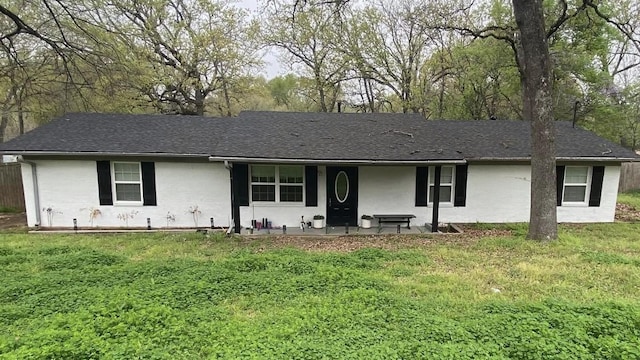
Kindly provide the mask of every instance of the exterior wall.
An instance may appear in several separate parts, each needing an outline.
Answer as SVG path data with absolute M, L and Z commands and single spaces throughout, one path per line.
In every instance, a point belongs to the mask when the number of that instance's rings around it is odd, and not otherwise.
M 577 207 L 564 206 L 558 207 L 558 222 L 613 222 L 615 217 L 615 211 L 620 175 L 621 166 L 606 166 L 603 181 L 603 185 L 600 207 L 589 207 L 585 206 Z
M 466 207 L 454 207 L 449 204 L 441 204 L 438 221 L 448 223 L 471 223 L 478 222 L 493 223 L 528 222 L 530 203 L 530 181 L 531 177 L 529 165 L 478 165 L 470 164 L 468 170 Z M 371 215 L 380 213 L 397 214 L 413 214 L 417 216 L 411 223 L 418 224 L 431 223 L 433 207 L 415 207 L 415 167 L 359 167 L 359 217 L 363 214 Z M 620 166 L 606 166 L 603 184 L 601 205 L 597 207 L 579 206 L 558 206 L 558 222 L 614 222 L 615 208 L 620 170 Z
M 419 224 L 425 224 L 426 218 L 427 208 L 415 208 L 415 188 L 416 172 L 415 167 L 407 166 L 382 166 L 378 167 L 370 166 L 363 166 L 359 168 L 359 185 L 358 187 L 359 195 L 358 215 L 359 219 L 362 215 L 385 214 L 412 214 L 416 215 L 416 219 L 412 220 L 412 223 Z
M 199 163 L 155 162 L 157 206 L 126 206 L 122 205 L 104 206 L 99 205 L 96 161 L 66 160 L 36 160 L 39 197 L 40 227 L 73 227 L 73 219 L 76 218 L 79 227 L 125 227 L 127 223 L 117 216 L 127 213 L 137 212 L 132 218 L 128 219 L 128 227 L 147 227 L 146 219 L 151 218 L 151 226 L 155 228 L 170 227 L 195 227 L 195 222 L 188 208 L 197 206 L 200 211 L 198 218 L 198 226 L 209 226 L 212 216 L 216 226 L 229 226 L 231 219 L 230 186 L 229 173 L 222 163 Z M 24 187 L 27 210 L 28 225 L 32 227 L 36 225 L 36 209 L 30 165 L 23 164 Z M 91 224 L 90 209 L 99 209 L 101 214 Z M 169 213 L 175 216 L 175 221 L 170 221 L 167 225 L 167 217 Z M 48 208 L 52 211 L 42 210 Z
M 477 222 L 495 223 L 510 222 L 525 222 L 529 221 L 530 195 L 530 181 L 531 177 L 529 165 L 469 165 L 468 170 L 467 198 L 465 207 L 441 207 L 439 218 L 440 222 L 472 223 Z M 429 221 L 431 221 L 431 213 L 429 213 Z
M 314 215 L 326 215 L 326 167 L 322 166 L 318 166 L 318 196 L 317 200 L 318 206 L 312 207 L 306 207 L 304 203 L 298 204 L 282 204 L 270 203 L 250 202 L 249 206 L 244 206 L 240 207 L 240 217 L 242 227 L 246 228 L 251 226 L 251 220 L 255 219 L 260 222 L 265 217 L 272 223 L 272 227 L 280 227 L 285 224 L 288 227 L 299 227 L 302 216 L 306 222 L 312 221 Z
M 72 227 L 74 217 L 80 227 L 124 227 L 126 223 L 117 216 L 124 213 L 138 212 L 128 222 L 128 227 L 146 227 L 146 218 L 150 218 L 153 228 L 167 227 L 167 213 L 175 215 L 175 222 L 169 222 L 168 227 L 195 227 L 189 208 L 197 205 L 200 212 L 198 226 L 209 226 L 209 218 L 213 217 L 217 226 L 228 226 L 232 224 L 231 213 L 229 171 L 220 163 L 155 162 L 157 206 L 99 206 L 96 161 L 62 160 L 36 160 L 37 172 L 40 224 L 44 227 Z M 465 208 L 441 204 L 440 221 L 453 223 L 494 222 L 527 222 L 529 217 L 530 195 L 530 165 L 477 165 L 471 164 L 468 168 L 467 199 Z M 358 177 L 358 216 L 384 213 L 409 214 L 417 215 L 412 224 L 420 225 L 431 222 L 432 207 L 415 207 L 415 166 L 360 166 Z M 326 167 L 318 166 L 318 206 L 254 203 L 240 208 L 242 227 L 250 227 L 252 219 L 268 218 L 274 226 L 298 227 L 302 216 L 310 222 L 315 214 L 326 215 Z M 558 221 L 563 222 L 612 222 L 614 217 L 620 170 L 620 166 L 606 166 L 600 207 L 576 206 L 563 206 L 558 208 Z M 22 164 L 23 184 L 29 227 L 36 226 L 37 218 L 31 165 Z M 93 207 L 102 213 L 91 224 L 89 212 Z M 52 208 L 50 214 L 42 209 Z
M 455 207 L 451 204 L 440 204 L 439 222 L 469 223 L 478 222 L 521 222 L 528 221 L 530 198 L 530 167 L 526 165 L 469 165 L 468 170 L 467 197 L 465 207 Z M 431 222 L 432 216 L 432 206 L 426 207 L 415 207 L 415 167 L 360 167 L 360 198 L 359 215 L 387 214 L 413 214 L 417 217 L 411 222 L 420 225 Z

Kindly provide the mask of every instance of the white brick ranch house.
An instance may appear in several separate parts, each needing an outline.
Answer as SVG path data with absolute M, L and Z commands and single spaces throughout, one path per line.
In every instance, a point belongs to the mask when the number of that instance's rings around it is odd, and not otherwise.
M 414 214 L 413 224 L 431 223 L 436 171 L 440 173 L 439 220 L 453 223 L 492 222 L 528 222 L 530 199 L 530 125 L 522 121 L 428 121 L 416 114 L 283 113 L 279 112 L 243 112 L 237 117 L 227 118 L 163 115 L 131 115 L 84 113 L 68 114 L 0 146 L 5 158 L 21 162 L 29 227 L 73 228 L 75 219 L 78 227 L 181 228 L 209 226 L 211 219 L 219 226 L 249 227 L 254 219 L 268 218 L 274 226 L 298 226 L 302 217 L 309 220 L 315 215 L 324 215 L 328 225 L 357 224 L 362 214 Z M 637 160 L 634 153 L 570 123 L 557 122 L 558 218 L 560 222 L 613 222 L 621 162 Z

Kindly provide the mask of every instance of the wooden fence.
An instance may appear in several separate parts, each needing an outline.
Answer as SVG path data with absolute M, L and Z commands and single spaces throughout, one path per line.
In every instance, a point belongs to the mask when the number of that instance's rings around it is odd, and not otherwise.
M 21 171 L 20 168 L 20 164 L 2 164 L 0 161 L 0 208 L 4 207 L 14 209 L 20 211 L 25 211 L 25 204 L 23 192 Z
M 623 163 L 622 165 L 619 184 L 619 192 L 624 192 L 632 190 L 640 189 L 640 163 L 635 162 L 633 163 Z

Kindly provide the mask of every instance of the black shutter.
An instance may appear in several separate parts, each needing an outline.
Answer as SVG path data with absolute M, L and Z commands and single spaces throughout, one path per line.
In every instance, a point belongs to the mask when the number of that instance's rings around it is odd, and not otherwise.
M 97 173 L 98 181 L 99 201 L 100 205 L 113 205 L 112 192 L 110 161 L 97 161 Z
M 557 184 L 557 206 L 561 206 L 562 204 L 563 192 L 564 182 L 565 166 L 556 166 Z
M 428 167 L 416 167 L 416 178 L 415 201 L 415 207 L 426 207 L 428 203 L 427 197 L 428 191 Z
M 603 184 L 603 179 L 605 170 L 604 166 L 594 166 L 592 170 L 592 178 L 590 194 L 589 203 L 589 207 L 596 207 L 600 206 L 601 196 Z
M 242 164 L 234 163 L 232 170 L 232 186 L 235 204 L 237 206 L 249 206 L 249 177 L 248 164 Z
M 457 207 L 464 207 L 466 204 L 467 175 L 468 169 L 468 164 L 462 165 L 456 165 L 456 170 L 454 206 Z
M 318 176 L 318 170 L 317 166 L 305 166 L 305 198 L 306 203 L 305 206 L 309 207 L 313 206 L 317 206 L 318 202 L 317 198 Z
M 142 178 L 143 200 L 143 206 L 157 206 L 156 196 L 156 192 L 155 169 L 154 162 L 141 162 Z

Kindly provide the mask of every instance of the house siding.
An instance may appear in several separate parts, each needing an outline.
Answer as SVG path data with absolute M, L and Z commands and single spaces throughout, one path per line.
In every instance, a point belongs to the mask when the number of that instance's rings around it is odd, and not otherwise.
M 175 214 L 175 222 L 170 222 L 169 227 L 194 227 L 194 222 L 188 208 L 196 205 L 201 212 L 198 225 L 202 227 L 209 226 L 209 218 L 214 217 L 216 226 L 227 226 L 231 224 L 231 201 L 229 172 L 222 163 L 205 163 L 155 162 L 157 206 L 99 206 L 96 161 L 64 160 L 36 160 L 39 196 L 39 211 L 42 226 L 71 228 L 75 217 L 80 227 L 91 227 L 89 208 L 101 210 L 101 215 L 94 220 L 93 227 L 125 227 L 125 222 L 117 217 L 121 213 L 138 212 L 128 223 L 128 227 L 146 227 L 146 219 L 150 218 L 153 229 L 167 227 L 167 213 Z M 530 192 L 530 165 L 483 165 L 469 164 L 468 171 L 466 207 L 455 207 L 451 204 L 441 204 L 439 218 L 441 222 L 465 223 L 484 222 L 488 223 L 525 222 L 529 220 Z M 432 207 L 415 207 L 416 166 L 360 166 L 358 170 L 358 218 L 364 214 L 415 214 L 412 224 L 421 225 L 431 222 Z M 253 203 L 240 207 L 241 226 L 249 228 L 252 219 L 268 218 L 274 226 L 298 227 L 302 216 L 309 222 L 315 214 L 326 215 L 326 166 L 318 166 L 318 205 Z M 558 206 L 558 221 L 563 222 L 612 222 L 614 218 L 620 170 L 619 165 L 607 165 L 605 170 L 600 207 L 578 206 Z M 36 214 L 32 174 L 30 165 L 22 164 L 23 185 L 29 226 L 36 226 Z M 50 224 L 45 208 L 51 208 L 53 212 Z
M 466 223 L 482 222 L 491 223 L 525 222 L 529 220 L 531 173 L 530 165 L 476 165 L 471 164 L 468 168 L 466 207 L 455 207 L 451 204 L 441 204 L 439 214 L 439 222 Z M 416 218 L 413 223 L 418 224 L 431 223 L 432 207 L 415 207 L 415 167 L 360 167 L 359 204 L 359 215 L 380 213 L 415 214 Z M 558 206 L 558 221 L 578 223 L 583 222 L 610 222 L 614 221 L 620 166 L 606 166 L 603 184 L 601 203 L 599 207 L 579 206 Z
M 248 206 L 244 206 L 240 207 L 240 217 L 242 227 L 250 227 L 252 218 L 260 222 L 266 217 L 272 224 L 273 227 L 285 225 L 289 227 L 298 227 L 303 217 L 306 222 L 312 221 L 314 215 L 326 215 L 326 166 L 318 166 L 317 179 L 317 206 L 306 206 L 304 202 L 297 204 L 290 204 L 292 203 L 283 204 L 260 202 L 250 202 Z M 305 186 L 308 181 L 305 177 Z
M 117 217 L 123 213 L 137 212 L 128 222 L 128 227 L 147 227 L 147 218 L 150 218 L 152 227 L 157 228 L 167 227 L 167 213 L 175 215 L 175 221 L 169 221 L 168 227 L 194 227 L 194 220 L 188 208 L 197 206 L 200 212 L 198 219 L 198 226 L 209 226 L 212 216 L 216 226 L 229 226 L 231 216 L 230 189 L 229 173 L 222 163 L 201 163 L 155 162 L 155 171 L 157 206 L 147 206 L 113 205 L 101 206 L 99 203 L 96 161 L 62 160 L 36 160 L 36 164 L 39 195 L 41 223 L 41 227 L 73 227 L 74 217 L 79 227 L 92 227 L 89 214 L 90 208 L 99 209 L 102 214 L 93 221 L 93 226 L 104 227 L 125 227 L 125 222 Z M 31 166 L 23 163 L 22 168 L 28 223 L 31 228 L 36 225 L 36 214 Z M 47 213 L 46 208 L 52 208 L 51 223 Z

